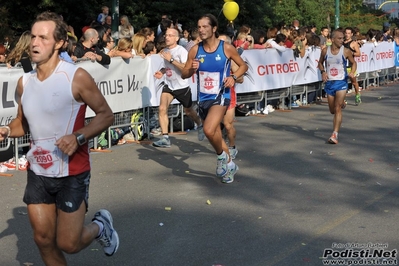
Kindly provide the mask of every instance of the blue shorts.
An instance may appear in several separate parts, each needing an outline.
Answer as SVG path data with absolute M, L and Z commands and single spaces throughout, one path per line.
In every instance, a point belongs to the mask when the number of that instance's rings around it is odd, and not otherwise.
M 206 116 L 207 117 L 209 109 L 213 106 L 216 105 L 224 106 L 228 107 L 230 104 L 230 99 L 222 98 L 220 94 L 216 99 L 210 100 L 200 101 L 198 105 L 199 109 L 199 115 L 202 120 L 205 120 Z
M 345 80 L 329 81 L 326 82 L 324 89 L 327 94 L 331 96 L 335 96 L 337 91 L 346 90 L 348 89 L 348 83 L 346 79 Z

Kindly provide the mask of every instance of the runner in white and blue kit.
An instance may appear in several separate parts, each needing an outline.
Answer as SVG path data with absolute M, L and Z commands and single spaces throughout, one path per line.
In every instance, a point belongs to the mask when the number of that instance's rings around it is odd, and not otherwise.
M 226 183 L 230 183 L 234 181 L 234 177 L 239 167 L 231 160 L 228 148 L 222 137 L 220 126 L 222 120 L 230 103 L 230 87 L 234 86 L 237 78 L 241 76 L 247 71 L 248 67 L 233 46 L 218 39 L 218 28 L 216 16 L 208 14 L 201 17 L 198 21 L 198 31 L 202 42 L 190 49 L 187 61 L 182 71 L 182 78 L 190 78 L 195 72 L 197 76 L 199 96 L 198 98 L 199 104 L 199 113 L 202 120 L 204 132 L 217 154 L 217 161 L 216 176 L 222 177 L 222 182 Z M 230 76 L 230 60 L 233 60 L 238 66 L 237 70 Z
M 342 110 L 347 104 L 344 102 L 348 85 L 348 77 L 353 78 L 355 77 L 357 66 L 356 62 L 351 51 L 343 46 L 344 40 L 344 35 L 342 31 L 338 30 L 334 30 L 331 35 L 333 44 L 322 49 L 318 65 L 322 75 L 322 79 L 325 83 L 324 89 L 327 95 L 330 113 L 334 115 L 333 124 L 333 132 L 331 136 L 328 140 L 329 143 L 334 144 L 338 144 L 338 134 L 342 121 Z M 351 73 L 347 74 L 347 60 L 352 64 Z

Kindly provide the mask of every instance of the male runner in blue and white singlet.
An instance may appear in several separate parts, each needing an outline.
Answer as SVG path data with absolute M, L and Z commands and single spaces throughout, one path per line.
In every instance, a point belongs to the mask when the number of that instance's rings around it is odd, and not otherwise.
M 201 17 L 198 21 L 198 31 L 202 42 L 190 49 L 186 64 L 182 71 L 182 78 L 189 78 L 195 73 L 197 74 L 199 95 L 198 99 L 199 103 L 199 114 L 203 121 L 203 126 L 204 132 L 217 154 L 217 162 L 216 175 L 222 178 L 222 182 L 226 183 L 230 183 L 234 181 L 234 176 L 238 169 L 238 167 L 231 159 L 228 148 L 222 137 L 220 126 L 222 120 L 230 103 L 230 87 L 234 86 L 237 78 L 241 76 L 247 71 L 248 67 L 233 46 L 218 39 L 218 26 L 216 17 L 210 14 Z M 230 76 L 230 60 L 233 60 L 238 66 L 237 71 Z
M 348 85 L 348 77 L 353 78 L 355 77 L 357 66 L 356 62 L 351 51 L 343 46 L 344 38 L 343 32 L 339 30 L 334 30 L 332 33 L 332 45 L 322 49 L 318 65 L 319 69 L 322 74 L 322 80 L 326 83 L 324 89 L 327 95 L 330 113 L 334 114 L 333 125 L 333 132 L 331 136 L 328 140 L 329 143 L 334 144 L 338 144 L 338 134 L 342 121 L 342 110 L 345 106 L 345 102 L 344 102 Z M 351 63 L 352 67 L 349 75 L 347 72 L 347 59 Z

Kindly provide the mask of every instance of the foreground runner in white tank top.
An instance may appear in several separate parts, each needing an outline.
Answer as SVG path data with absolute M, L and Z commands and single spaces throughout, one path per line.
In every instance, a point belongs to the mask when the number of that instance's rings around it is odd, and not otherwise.
M 94 215 L 93 222 L 84 227 L 85 214 L 88 207 L 88 193 L 90 178 L 90 165 L 87 140 L 96 136 L 111 125 L 114 119 L 113 114 L 105 99 L 98 89 L 93 79 L 85 70 L 74 65 L 60 60 L 59 55 L 67 39 L 67 26 L 58 14 L 47 12 L 38 15 L 31 29 L 31 38 L 30 53 L 32 60 L 36 65 L 36 69 L 20 78 L 17 87 L 19 102 L 17 117 L 7 126 L 0 128 L 0 142 L 8 137 L 22 137 L 29 131 L 31 135 L 31 148 L 28 153 L 29 164 L 27 183 L 23 200 L 27 205 L 29 218 L 33 231 L 35 240 L 45 265 L 67 265 L 64 253 L 76 253 L 85 248 L 96 238 L 103 246 L 105 254 L 111 256 L 117 251 L 119 244 L 118 233 L 114 230 L 112 216 L 107 210 L 101 209 Z M 96 115 L 89 124 L 85 126 L 85 114 L 86 106 L 90 107 Z M 75 261 L 75 265 L 81 264 Z

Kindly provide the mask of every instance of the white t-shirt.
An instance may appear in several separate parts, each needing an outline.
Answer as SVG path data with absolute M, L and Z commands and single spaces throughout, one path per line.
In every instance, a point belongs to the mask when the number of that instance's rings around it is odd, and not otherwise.
M 122 27 L 120 24 L 118 27 L 119 37 L 118 35 L 119 39 L 124 38 L 130 38 L 134 36 L 134 30 L 133 26 L 129 25 L 129 27 L 125 28 L 127 27 Z
M 168 61 L 164 59 L 165 69 L 166 71 L 165 76 L 165 81 L 171 90 L 174 90 L 181 89 L 189 87 L 189 80 L 187 79 L 182 79 L 181 76 L 181 72 L 178 68 Z M 177 62 L 184 63 L 186 63 L 188 55 L 188 51 L 183 47 L 179 45 L 177 45 L 177 46 L 169 50 L 171 54 L 173 59 Z
M 284 46 L 282 46 L 276 43 L 274 39 L 269 39 L 265 42 L 268 43 L 272 46 L 272 47 L 281 52 L 284 52 L 287 48 Z

